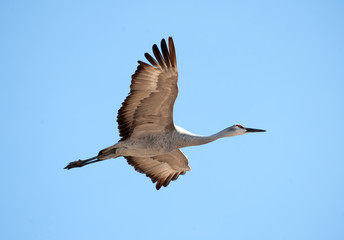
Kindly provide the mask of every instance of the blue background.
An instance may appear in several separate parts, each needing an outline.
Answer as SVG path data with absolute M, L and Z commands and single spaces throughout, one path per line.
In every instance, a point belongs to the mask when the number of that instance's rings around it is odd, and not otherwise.
M 313 239 L 344 239 L 344 162 L 343 146 L 344 6 L 343 1 L 293 1 L 0 1 L 0 36 L 1 163 L 0 174 L 1 190 L 0 239 L 215 239 Z M 189 158 L 192 171 L 158 192 L 148 178 L 138 173 L 121 158 L 67 171 L 62 168 L 71 161 L 96 155 L 99 150 L 118 141 L 116 113 L 129 91 L 130 77 L 135 71 L 138 60 L 144 60 L 143 53 L 152 51 L 150 46 L 169 36 L 173 36 L 176 48 L 179 73 L 179 95 L 175 107 L 175 123 L 194 133 L 204 135 L 211 134 L 234 124 L 241 124 L 247 127 L 267 129 L 268 133 L 259 133 L 223 139 L 204 146 L 185 148 L 184 152 Z

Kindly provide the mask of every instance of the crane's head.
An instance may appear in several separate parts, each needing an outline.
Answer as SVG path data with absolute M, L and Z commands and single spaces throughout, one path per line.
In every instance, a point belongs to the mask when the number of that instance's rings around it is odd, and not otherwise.
M 266 130 L 256 129 L 250 128 L 246 128 L 241 125 L 237 124 L 229 128 L 236 133 L 234 134 L 236 135 L 240 135 L 253 132 L 266 132 Z

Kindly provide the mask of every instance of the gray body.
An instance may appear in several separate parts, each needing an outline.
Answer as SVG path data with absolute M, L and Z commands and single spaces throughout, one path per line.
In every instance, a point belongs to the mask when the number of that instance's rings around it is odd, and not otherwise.
M 195 135 L 177 126 L 171 131 L 166 133 L 156 134 L 150 134 L 144 135 L 139 138 L 130 138 L 124 141 L 120 141 L 116 144 L 105 149 L 101 151 L 104 151 L 99 155 L 102 155 L 101 159 L 103 160 L 111 158 L 115 158 L 121 156 L 144 157 L 152 157 L 165 154 L 181 148 L 192 146 L 202 145 L 216 140 L 223 137 L 227 137 L 239 135 L 246 133 L 246 130 L 242 130 L 235 125 L 210 136 L 203 136 Z

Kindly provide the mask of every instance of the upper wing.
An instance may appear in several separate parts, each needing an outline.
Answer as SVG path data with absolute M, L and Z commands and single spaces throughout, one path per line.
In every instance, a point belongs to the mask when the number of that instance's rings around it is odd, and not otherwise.
M 121 140 L 124 140 L 132 136 L 139 136 L 145 133 L 160 133 L 174 129 L 173 116 L 173 108 L 175 100 L 178 94 L 178 89 L 177 85 L 178 75 L 176 57 L 174 44 L 171 36 L 168 40 L 168 49 L 164 38 L 161 42 L 162 57 L 157 45 L 153 45 L 153 50 L 156 60 L 146 52 L 145 57 L 153 66 L 138 60 L 139 65 L 134 75 L 132 75 L 131 90 L 128 96 L 123 103 L 118 113 L 117 119 Z
M 169 153 L 148 158 L 142 157 L 137 157 L 125 156 L 127 162 L 135 168 L 135 170 L 141 173 L 145 173 L 147 177 L 151 178 L 153 183 L 157 182 L 156 185 L 156 189 L 159 190 L 162 186 L 166 187 L 170 182 L 177 179 L 180 175 L 184 175 L 187 171 L 191 171 L 191 170 L 188 164 L 188 160 L 186 156 L 182 153 L 180 149 L 177 149 Z

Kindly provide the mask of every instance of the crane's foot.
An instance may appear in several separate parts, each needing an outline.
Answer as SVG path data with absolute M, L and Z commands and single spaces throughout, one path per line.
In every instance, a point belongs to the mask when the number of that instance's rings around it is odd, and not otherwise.
M 64 169 L 68 169 L 68 170 L 72 168 L 79 167 L 81 167 L 85 165 L 85 161 L 83 160 L 77 160 L 79 161 L 74 161 L 69 163 Z

